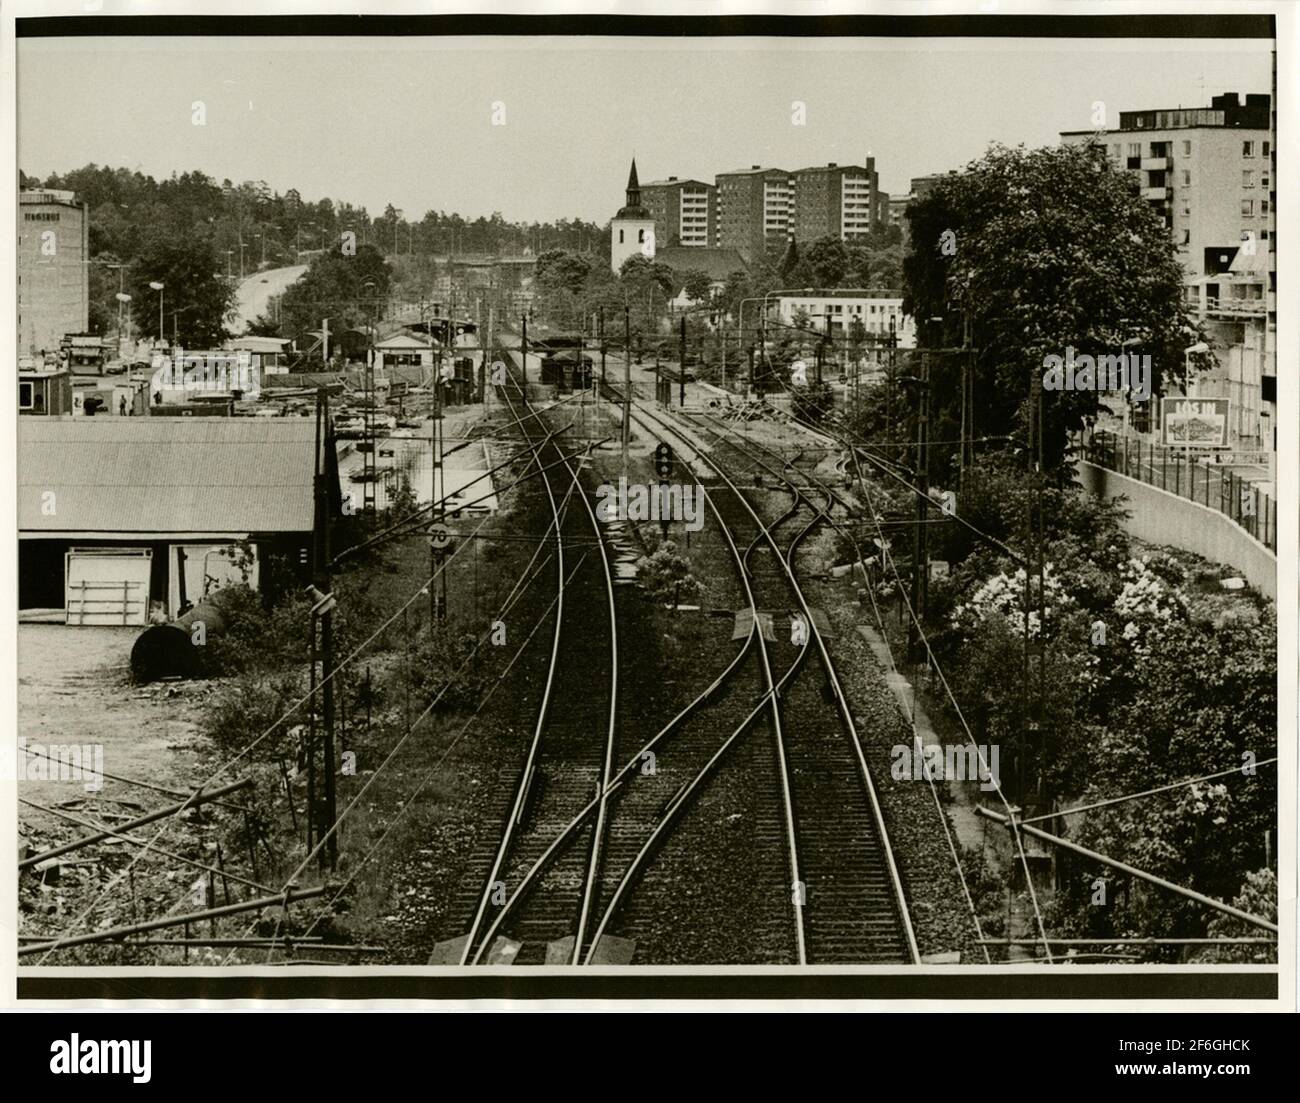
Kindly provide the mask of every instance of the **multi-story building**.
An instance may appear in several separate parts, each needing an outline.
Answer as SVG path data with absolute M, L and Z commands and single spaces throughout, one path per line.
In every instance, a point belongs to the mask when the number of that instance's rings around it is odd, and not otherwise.
M 1062 133 L 1067 144 L 1099 143 L 1114 166 L 1135 174 L 1142 196 L 1164 220 L 1185 271 L 1187 298 L 1195 315 L 1214 340 L 1217 366 L 1193 379 L 1190 390 L 1195 396 L 1228 398 L 1231 442 L 1238 448 L 1271 451 L 1276 423 L 1276 356 L 1274 300 L 1276 171 L 1274 95 L 1225 93 L 1212 98 L 1209 108 L 1180 108 L 1121 112 L 1117 130 Z
M 17 335 L 18 356 L 34 356 L 44 352 L 56 353 L 65 334 L 86 332 L 89 321 L 88 223 L 86 206 L 78 202 L 73 192 L 47 189 L 32 189 L 19 193 Z
M 642 203 L 654 215 L 656 242 L 662 246 L 705 247 L 712 245 L 715 237 L 716 185 L 693 179 L 682 180 L 670 175 L 666 180 L 656 181 L 641 186 Z
M 923 198 L 939 184 L 946 176 L 955 174 L 951 171 L 946 174 L 933 174 L 920 177 L 912 178 L 910 182 L 910 198 Z
M 887 225 L 898 226 L 906 237 L 907 225 L 905 214 L 907 207 L 914 197 L 909 194 L 901 196 L 894 196 L 889 199 L 886 220 Z
M 717 227 L 715 243 L 718 247 L 735 249 L 749 265 L 760 263 L 767 256 L 779 256 L 792 236 L 792 216 L 795 205 L 795 188 L 793 176 L 785 169 L 755 167 L 720 174 L 716 177 Z
M 1242 241 L 1268 241 L 1272 178 L 1269 94 L 1248 94 L 1243 105 L 1235 92 L 1213 97 L 1209 108 L 1185 108 L 1121 112 L 1117 130 L 1062 132 L 1066 144 L 1102 144 L 1112 164 L 1138 175 L 1142 196 L 1164 220 L 1189 278 L 1227 271 Z
M 809 242 L 822 238 L 831 237 L 850 242 L 864 240 L 879 221 L 878 177 L 872 157 L 866 157 L 865 166 L 829 164 L 799 169 L 794 174 L 793 236 L 800 242 Z
M 916 344 L 916 328 L 914 319 L 904 314 L 902 293 L 883 289 L 878 292 L 866 294 L 859 291 L 830 292 L 774 296 L 771 301 L 782 324 L 787 326 L 795 325 L 798 318 L 805 318 L 813 331 L 825 333 L 838 340 L 846 335 L 854 320 L 861 321 L 863 335 L 870 341 L 881 340 L 894 333 L 899 348 L 914 348 Z
M 946 174 L 935 174 L 926 176 L 911 178 L 908 195 L 892 197 L 885 193 L 880 193 L 883 197 L 882 209 L 880 219 L 882 225 L 897 226 L 901 232 L 903 241 L 907 241 L 909 234 L 909 227 L 905 213 L 910 203 L 928 194 Z

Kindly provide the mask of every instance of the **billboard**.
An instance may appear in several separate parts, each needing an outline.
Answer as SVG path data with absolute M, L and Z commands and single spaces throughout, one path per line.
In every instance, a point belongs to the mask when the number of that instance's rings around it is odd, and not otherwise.
M 1229 402 L 1228 398 L 1161 397 L 1162 444 L 1169 446 L 1197 448 L 1224 448 L 1228 447 Z

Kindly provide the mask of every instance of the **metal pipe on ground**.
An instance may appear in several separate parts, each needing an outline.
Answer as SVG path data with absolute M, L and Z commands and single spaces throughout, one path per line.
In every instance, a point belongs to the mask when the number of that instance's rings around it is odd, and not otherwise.
M 138 683 L 146 683 L 170 676 L 189 678 L 202 676 L 204 652 L 200 649 L 209 636 L 220 637 L 228 628 L 228 619 L 222 608 L 227 598 L 225 591 L 219 590 L 171 622 L 148 626 L 136 639 L 129 657 L 133 680 Z M 201 635 L 197 630 L 201 625 Z

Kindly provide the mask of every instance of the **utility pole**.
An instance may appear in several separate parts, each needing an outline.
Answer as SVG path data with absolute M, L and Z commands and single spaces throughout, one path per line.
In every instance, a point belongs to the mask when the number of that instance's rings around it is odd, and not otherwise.
M 373 528 L 377 522 L 377 508 L 375 482 L 377 474 L 377 459 L 375 454 L 374 411 L 375 398 L 374 371 L 376 329 L 373 303 L 368 301 L 367 308 L 370 346 L 367 350 L 364 378 L 365 408 L 365 425 L 364 440 L 367 451 L 363 452 L 363 512 L 369 527 Z M 365 287 L 369 294 L 373 294 L 373 281 L 367 281 Z
M 324 680 L 323 693 L 324 740 L 322 762 L 324 789 L 324 823 L 320 825 L 320 835 L 328 834 L 324 856 L 332 870 L 337 866 L 337 835 L 331 831 L 336 821 L 335 720 L 333 666 L 333 602 L 325 602 L 319 615 L 321 675 Z M 331 554 L 330 523 L 331 500 L 326 475 L 325 449 L 333 447 L 329 424 L 328 394 L 322 387 L 318 392 L 317 411 L 317 449 L 315 482 L 317 543 L 318 553 L 315 564 L 315 585 L 322 594 L 329 596 L 332 588 L 330 565 Z M 309 812 L 309 821 L 316 811 L 313 807 Z M 312 662 L 314 675 L 316 658 L 313 653 Z
M 974 414 L 974 355 L 972 337 L 972 325 L 969 311 L 963 311 L 963 336 L 961 358 L 961 406 L 959 454 L 959 492 L 964 491 L 964 480 L 966 468 L 974 466 L 973 428 Z
M 630 429 L 631 381 L 630 376 L 631 354 L 630 331 L 630 309 L 625 303 L 625 341 L 624 364 L 624 388 L 622 434 L 622 475 L 625 480 L 628 474 Z
M 828 308 L 825 318 L 824 332 L 818 346 L 816 361 L 816 381 L 819 386 L 823 383 L 823 371 L 828 347 L 831 343 L 831 315 Z
M 679 406 L 685 407 L 685 382 L 687 350 L 686 319 L 684 313 L 680 319 L 680 352 L 679 375 Z
M 607 384 L 606 367 L 606 359 L 605 324 L 604 307 L 602 303 L 599 308 L 598 323 L 598 328 L 600 345 L 601 367 L 601 381 L 602 387 Z
M 1023 606 L 1022 735 L 1018 767 L 1019 795 L 1022 806 L 1026 805 L 1028 794 L 1026 768 L 1031 743 L 1036 744 L 1041 731 L 1046 625 L 1045 620 L 1044 563 L 1044 522 L 1042 505 L 1043 451 L 1042 377 L 1037 369 L 1031 368 L 1028 420 L 1028 471 L 1029 483 L 1025 519 L 1025 576 Z M 1030 605 L 1036 605 L 1038 624 L 1037 640 L 1031 640 Z M 1035 601 L 1032 591 L 1031 573 L 1037 576 L 1038 593 Z M 1031 676 L 1037 674 L 1037 686 L 1033 687 Z
M 721 386 L 724 391 L 726 390 L 726 354 L 725 331 L 725 326 L 720 316 L 717 329 L 719 338 L 721 365 Z
M 527 312 L 521 313 L 522 336 L 521 341 L 521 375 L 523 383 L 526 387 L 527 381 L 526 364 L 527 358 L 528 336 L 528 323 Z
M 443 353 L 450 348 L 454 368 L 454 320 L 449 311 L 444 332 L 444 348 L 440 351 L 434 386 L 434 397 L 431 436 L 431 493 L 433 506 L 433 522 L 440 527 L 445 522 L 445 506 L 442 502 L 443 492 L 439 484 L 442 471 L 442 437 L 440 421 L 442 417 Z M 429 585 L 430 631 L 445 618 L 446 592 L 445 570 L 436 578 L 440 556 L 430 541 L 430 580 Z
M 913 602 L 915 617 L 909 620 L 909 652 L 919 662 L 917 622 L 923 621 L 928 602 L 928 520 L 929 498 L 928 467 L 929 366 L 928 353 L 922 351 L 920 355 L 920 375 L 918 383 L 916 440 L 917 462 L 916 522 L 913 540 Z

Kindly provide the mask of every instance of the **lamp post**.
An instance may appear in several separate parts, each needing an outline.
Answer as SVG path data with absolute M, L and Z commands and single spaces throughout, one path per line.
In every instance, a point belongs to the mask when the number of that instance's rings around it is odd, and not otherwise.
M 163 343 L 165 334 L 164 315 L 164 292 L 165 284 L 160 281 L 151 281 L 148 286 L 159 293 L 159 346 Z
M 1197 342 L 1184 350 L 1184 388 L 1186 399 L 1194 398 L 1195 381 L 1191 378 L 1190 369 L 1190 356 L 1210 351 L 1206 342 Z M 1194 475 L 1191 464 L 1190 412 L 1185 415 L 1184 426 L 1184 444 L 1185 462 L 1188 471 L 1189 497 L 1195 501 Z
M 122 349 L 121 318 L 124 307 L 127 313 L 126 334 L 129 343 L 130 337 L 130 311 L 131 295 L 120 291 L 115 296 L 119 304 L 119 355 L 122 355 Z
M 1123 399 L 1122 418 L 1122 434 L 1126 440 L 1130 429 L 1130 419 L 1131 401 L 1128 394 L 1125 394 Z M 1133 337 L 1121 342 L 1121 348 L 1125 349 L 1140 345 L 1141 338 Z

